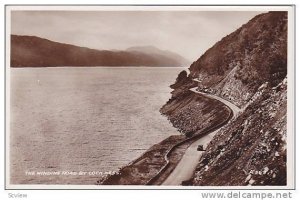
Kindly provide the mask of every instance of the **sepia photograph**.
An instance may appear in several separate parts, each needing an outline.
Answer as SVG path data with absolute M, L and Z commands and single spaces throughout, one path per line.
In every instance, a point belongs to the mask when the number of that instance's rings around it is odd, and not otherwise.
M 288 189 L 294 188 L 294 156 L 295 152 L 294 105 L 294 6 L 128 6 L 21 6 L 7 5 L 5 9 L 6 25 L 5 30 L 6 78 L 6 164 L 6 189 L 137 189 L 185 189 L 234 188 L 251 189 L 255 188 Z

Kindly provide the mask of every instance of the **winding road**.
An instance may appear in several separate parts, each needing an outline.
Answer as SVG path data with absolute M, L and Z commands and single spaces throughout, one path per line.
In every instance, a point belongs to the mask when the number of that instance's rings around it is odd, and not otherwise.
M 209 143 L 213 138 L 215 134 L 219 131 L 221 127 L 204 136 L 192 143 L 188 148 L 180 161 L 173 171 L 163 183 L 162 185 L 181 185 L 183 181 L 188 180 L 191 178 L 204 151 L 197 151 L 198 144 L 199 145 L 203 145 L 204 149 L 206 149 L 206 148 Z M 223 103 L 227 106 L 232 110 L 233 118 L 237 116 L 241 109 L 232 103 L 218 96 L 201 92 L 197 91 L 197 87 L 189 89 L 193 92 L 200 94 L 210 98 L 215 99 Z M 198 80 L 192 79 L 195 81 L 199 82 Z

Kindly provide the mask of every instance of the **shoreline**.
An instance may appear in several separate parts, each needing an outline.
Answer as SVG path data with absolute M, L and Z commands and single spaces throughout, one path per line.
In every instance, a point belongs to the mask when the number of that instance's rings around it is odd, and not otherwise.
M 199 129 L 194 132 L 192 137 L 188 137 L 181 135 L 176 137 L 176 135 L 170 136 L 159 143 L 154 145 L 150 148 L 143 154 L 135 160 L 120 169 L 119 174 L 106 177 L 104 180 L 99 180 L 96 184 L 103 185 L 159 185 L 163 183 L 163 182 L 174 169 L 180 161 L 186 151 L 190 145 L 205 135 L 210 133 L 214 130 L 218 129 L 219 126 L 222 126 L 228 122 L 233 117 L 233 113 L 231 109 L 226 105 L 219 101 L 209 97 L 202 94 L 198 94 L 191 91 L 189 91 L 191 96 L 196 99 L 197 106 L 199 104 L 199 100 L 197 97 L 201 96 L 200 100 L 201 99 L 206 99 L 210 104 L 214 104 L 220 106 L 228 111 L 227 116 L 228 117 L 222 116 L 221 119 L 225 120 L 220 122 L 216 116 L 215 122 L 209 123 L 201 129 Z M 141 168 L 148 169 L 143 171 Z M 167 114 L 162 112 L 165 116 Z

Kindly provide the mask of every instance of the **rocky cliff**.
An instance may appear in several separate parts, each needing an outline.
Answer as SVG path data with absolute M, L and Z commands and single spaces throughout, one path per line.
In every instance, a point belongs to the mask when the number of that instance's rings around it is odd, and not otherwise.
M 209 49 L 195 62 L 190 67 L 191 72 L 190 77 L 199 79 L 202 87 L 208 87 L 214 89 L 218 95 L 228 98 L 240 106 L 244 105 L 253 95 L 262 83 L 269 82 L 274 86 L 281 82 L 281 80 L 285 78 L 287 71 L 287 12 L 269 12 L 269 13 L 258 15 L 234 32 L 224 38 Z
M 287 89 L 287 12 L 270 12 L 256 16 L 237 30 L 219 41 L 190 66 L 190 73 L 181 72 L 173 86 L 172 98 L 162 107 L 161 112 L 168 117 L 174 126 L 186 133 L 195 132 L 198 128 L 190 125 L 195 117 L 190 117 L 190 108 L 181 105 L 187 100 L 186 94 L 189 88 L 197 86 L 199 90 L 210 92 L 228 100 L 242 108 L 242 112 L 234 119 L 215 135 L 201 159 L 191 181 L 192 185 L 286 185 L 286 133 Z M 193 116 L 197 113 L 193 104 Z
M 285 78 L 283 81 L 274 87 L 271 87 L 269 83 L 263 84 L 252 98 L 249 104 L 243 113 L 220 131 L 218 133 L 211 142 L 206 152 L 199 162 L 198 166 L 193 179 L 193 185 L 286 185 L 286 140 L 287 134 L 286 129 L 287 83 Z

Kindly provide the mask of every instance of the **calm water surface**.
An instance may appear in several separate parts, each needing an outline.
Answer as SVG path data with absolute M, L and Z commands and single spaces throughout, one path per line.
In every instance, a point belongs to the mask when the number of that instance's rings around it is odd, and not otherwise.
M 11 183 L 16 184 L 94 184 L 100 176 L 88 175 L 30 175 L 25 172 L 59 172 L 66 171 L 104 172 L 113 171 L 127 164 L 139 156 L 154 144 L 171 135 L 178 134 L 166 118 L 160 115 L 159 109 L 170 97 L 170 90 L 169 85 L 174 82 L 178 73 L 184 68 L 150 68 L 124 67 L 112 68 L 108 67 L 102 68 L 39 68 L 11 69 L 10 131 L 10 163 Z

